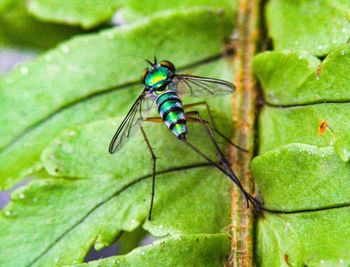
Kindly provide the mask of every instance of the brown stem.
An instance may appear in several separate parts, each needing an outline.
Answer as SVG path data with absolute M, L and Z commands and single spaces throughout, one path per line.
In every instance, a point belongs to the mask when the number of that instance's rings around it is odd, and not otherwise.
M 233 167 L 244 187 L 250 194 L 254 194 L 254 183 L 249 168 L 249 164 L 253 155 L 254 147 L 254 128 L 256 116 L 256 110 L 257 90 L 255 81 L 252 70 L 252 60 L 255 53 L 259 30 L 258 25 L 258 17 L 260 0 L 238 0 L 238 18 L 237 23 L 238 35 L 238 39 L 235 44 L 236 50 L 234 61 L 236 71 L 235 82 L 237 89 L 233 96 L 233 121 L 235 132 L 234 139 L 240 146 L 249 150 L 249 153 L 245 153 L 236 149 L 231 149 L 231 160 L 235 163 Z M 253 256 L 253 207 L 247 208 L 245 199 L 237 187 L 233 187 L 231 194 L 231 251 L 228 266 L 234 266 L 245 267 L 254 265 Z

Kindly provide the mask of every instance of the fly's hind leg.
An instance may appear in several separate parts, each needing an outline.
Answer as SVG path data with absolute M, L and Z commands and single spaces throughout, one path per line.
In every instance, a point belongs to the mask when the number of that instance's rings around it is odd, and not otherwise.
M 256 199 L 247 192 L 244 188 L 236 175 L 233 171 L 229 163 L 222 152 L 217 143 L 212 132 L 211 133 L 211 128 L 209 122 L 203 119 L 198 111 L 194 111 L 190 113 L 196 116 L 196 117 L 191 116 L 187 116 L 187 120 L 193 122 L 202 124 L 206 130 L 208 136 L 215 147 L 218 154 L 222 163 L 224 166 L 224 170 L 219 167 L 221 166 L 214 165 L 217 167 L 227 175 L 232 181 L 232 182 L 236 184 L 243 194 L 247 202 L 247 206 L 249 206 L 249 202 L 257 209 L 261 209 L 262 205 L 259 200 Z M 186 141 L 191 147 L 194 146 L 187 141 Z
M 222 133 L 218 130 L 215 124 L 212 113 L 208 104 L 206 101 L 203 101 L 194 103 L 190 104 L 183 105 L 184 109 L 187 109 L 198 106 L 205 106 L 208 113 L 209 119 L 208 123 L 207 125 L 222 138 L 228 143 L 240 150 L 246 152 L 248 152 L 249 151 L 245 149 L 234 143 Z M 187 115 L 196 115 L 198 111 L 188 111 L 190 112 L 186 112 Z

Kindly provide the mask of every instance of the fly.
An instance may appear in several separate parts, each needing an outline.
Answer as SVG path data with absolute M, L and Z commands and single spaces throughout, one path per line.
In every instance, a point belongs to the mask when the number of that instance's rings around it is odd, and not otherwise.
M 216 128 L 207 102 L 200 102 L 187 105 L 183 105 L 179 95 L 186 95 L 194 97 L 204 97 L 232 93 L 235 88 L 233 84 L 223 80 L 175 73 L 175 67 L 173 63 L 165 60 L 158 63 L 155 57 L 154 62 L 146 61 L 151 65 L 143 71 L 141 78 L 144 88 L 141 94 L 139 95 L 114 135 L 109 146 L 109 152 L 112 154 L 119 150 L 123 145 L 135 131 L 140 128 L 153 160 L 152 185 L 152 193 L 148 219 L 151 219 L 155 191 L 156 163 L 157 159 L 145 132 L 141 124 L 142 121 L 157 122 L 164 122 L 169 130 L 173 133 L 176 138 L 184 143 L 195 152 L 230 178 L 234 184 L 236 184 L 243 194 L 247 202 L 248 207 L 251 202 L 254 207 L 260 206 L 260 202 L 250 195 L 243 187 L 217 143 L 212 132 L 213 130 L 232 145 L 242 150 L 245 150 L 231 142 L 220 132 Z M 203 125 L 210 140 L 213 144 L 220 159 L 219 163 L 212 159 L 191 143 L 185 136 L 188 132 L 187 123 L 189 121 Z M 185 112 L 186 108 L 194 107 L 200 105 L 205 106 L 208 112 L 210 121 L 203 119 L 198 111 Z M 156 104 L 160 117 L 144 117 L 143 112 L 150 108 L 152 102 Z

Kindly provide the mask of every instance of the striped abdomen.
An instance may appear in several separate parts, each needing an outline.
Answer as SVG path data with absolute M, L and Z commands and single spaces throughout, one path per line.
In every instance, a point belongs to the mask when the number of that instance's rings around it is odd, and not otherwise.
M 167 91 L 159 96 L 156 100 L 156 103 L 161 117 L 169 129 L 173 132 L 176 137 L 180 138 L 184 137 L 187 132 L 186 120 L 183 109 L 181 101 L 175 92 L 171 91 Z

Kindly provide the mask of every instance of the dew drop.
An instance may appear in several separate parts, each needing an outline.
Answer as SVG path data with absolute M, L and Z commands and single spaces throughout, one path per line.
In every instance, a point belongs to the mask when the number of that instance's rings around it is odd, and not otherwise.
M 345 50 L 342 50 L 341 53 L 342 56 L 346 55 L 345 54 Z
M 58 263 L 59 259 L 60 258 L 55 257 L 57 258 L 54 258 L 54 263 Z
M 132 224 L 135 224 L 136 222 L 135 218 L 134 220 L 133 218 L 131 221 Z
M 52 56 L 50 55 L 45 55 L 44 60 L 47 62 L 51 62 L 52 60 Z
M 8 217 L 11 216 L 11 212 L 8 210 L 6 210 L 4 214 L 6 214 L 4 215 Z
M 143 252 L 142 250 L 141 255 L 144 256 L 145 254 L 144 250 Z
M 325 158 L 325 154 L 323 152 L 321 155 L 321 158 Z
M 72 154 L 74 150 L 73 147 L 74 146 L 72 146 L 68 144 L 64 146 L 64 152 L 68 154 Z
M 71 130 L 72 131 L 68 131 L 68 135 L 71 136 L 75 136 L 76 134 L 76 132 Z
M 324 49 L 323 48 L 323 45 L 319 45 L 318 48 L 320 50 Z
M 15 81 L 13 79 L 9 77 L 9 78 L 6 79 L 6 82 L 9 84 L 13 83 Z
M 343 264 L 344 262 L 343 258 L 342 260 L 341 258 L 339 261 L 340 264 Z
M 29 72 L 29 71 L 28 67 L 24 66 L 23 65 L 20 69 L 21 74 L 23 75 L 27 75 Z
M 38 185 L 39 183 L 39 186 L 43 187 L 47 185 L 48 184 L 44 181 L 39 181 Z
M 320 264 L 324 264 L 324 260 L 320 260 Z
M 70 50 L 68 46 L 64 45 L 61 47 L 62 52 L 64 53 L 68 53 Z
M 114 34 L 111 32 L 107 32 L 106 37 L 107 35 L 107 39 L 112 40 L 114 39 Z
M 165 226 L 161 225 L 160 224 L 159 229 L 163 229 L 163 227 Z
M 26 196 L 22 193 L 20 194 L 19 195 L 19 199 L 24 199 L 25 197 Z
M 311 156 L 312 154 L 311 150 L 310 152 L 309 150 L 308 155 Z
M 343 33 L 347 31 L 347 29 L 346 28 L 342 28 L 342 30 L 341 30 Z

